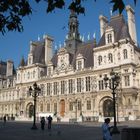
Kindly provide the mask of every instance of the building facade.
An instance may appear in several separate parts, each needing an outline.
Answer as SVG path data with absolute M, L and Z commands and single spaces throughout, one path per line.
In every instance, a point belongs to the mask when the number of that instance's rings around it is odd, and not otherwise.
M 134 10 L 129 6 L 126 7 L 127 17 L 127 22 L 123 15 L 119 15 L 111 16 L 109 21 L 105 16 L 101 15 L 99 17 L 101 35 L 98 44 L 94 38 L 85 42 L 81 39 L 78 27 L 79 27 L 77 16 L 74 12 L 71 12 L 68 24 L 69 31 L 66 37 L 65 44 L 53 54 L 53 38 L 47 35 L 44 36 L 42 40 L 30 42 L 30 49 L 27 61 L 22 58 L 19 66 L 15 72 L 12 61 L 0 62 L 0 117 L 3 117 L 5 114 L 10 117 L 14 117 L 17 119 L 31 119 L 33 115 L 33 98 L 29 93 L 29 87 L 33 85 L 35 81 L 41 87 L 41 94 L 37 99 L 37 109 L 36 113 L 38 117 L 41 114 L 49 113 L 54 115 L 54 119 L 59 117 L 62 121 L 71 121 L 75 119 L 79 121 L 102 121 L 106 117 L 113 117 L 113 108 L 112 91 L 108 88 L 105 87 L 104 78 L 105 74 L 109 76 L 112 69 L 120 75 L 120 83 L 116 91 L 116 102 L 117 118 L 119 121 L 128 120 L 126 119 L 133 120 L 139 119 L 140 115 L 140 89 L 139 91 L 140 83 L 140 50 L 137 41 L 135 21 Z

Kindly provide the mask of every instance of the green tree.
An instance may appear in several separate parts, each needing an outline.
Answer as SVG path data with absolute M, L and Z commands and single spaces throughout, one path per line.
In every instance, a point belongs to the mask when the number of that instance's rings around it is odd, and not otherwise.
M 23 17 L 31 15 L 33 11 L 31 4 L 29 1 L 30 0 L 0 0 L 0 32 L 3 34 L 7 32 L 8 31 L 16 31 L 21 32 L 23 31 L 23 27 L 22 23 Z M 49 13 L 53 11 L 57 8 L 61 9 L 65 8 L 66 4 L 69 3 L 65 1 L 67 0 L 33 0 L 37 3 L 38 3 L 42 1 L 46 2 L 46 12 Z M 88 0 L 71 0 L 71 1 L 68 6 L 66 8 L 74 11 L 78 14 L 84 14 L 85 12 L 84 2 L 88 2 Z M 108 2 L 113 4 L 113 12 L 117 10 L 119 10 L 119 13 L 122 13 L 123 9 L 124 11 L 125 5 L 124 0 L 109 0 Z M 137 1 L 138 0 L 133 0 L 136 5 Z M 98 0 L 92 0 L 96 2 Z

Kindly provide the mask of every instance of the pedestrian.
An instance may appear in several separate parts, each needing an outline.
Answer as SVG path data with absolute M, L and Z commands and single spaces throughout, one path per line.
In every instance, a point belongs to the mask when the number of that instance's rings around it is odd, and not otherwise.
M 5 114 L 3 118 L 4 122 L 4 126 L 6 123 L 6 116 Z
M 53 120 L 51 116 L 49 115 L 48 119 L 47 117 L 48 123 L 48 129 L 51 130 L 52 120 Z
M 109 124 L 110 122 L 110 118 L 106 118 L 103 124 L 102 125 L 103 139 L 104 140 L 112 140 L 112 135 L 111 137 L 110 129 L 113 127 L 111 126 L 110 128 Z
M 45 118 L 43 117 L 41 117 L 41 122 L 40 120 L 41 125 L 41 129 L 44 130 L 45 124 Z

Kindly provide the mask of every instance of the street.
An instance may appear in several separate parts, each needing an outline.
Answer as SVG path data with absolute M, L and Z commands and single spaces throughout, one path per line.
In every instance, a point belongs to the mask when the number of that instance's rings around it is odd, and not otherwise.
M 0 139 L 3 140 L 48 140 L 46 139 L 51 140 L 102 140 L 101 123 L 93 123 L 95 122 L 87 123 L 74 124 L 64 123 L 58 123 L 60 124 L 54 123 L 52 126 L 52 130 L 50 131 L 47 130 L 47 126 L 45 126 L 45 130 L 44 131 L 40 129 L 40 125 L 38 122 L 37 125 L 38 129 L 36 130 L 31 130 L 32 124 L 32 122 L 18 122 L 15 121 L 11 122 L 7 122 L 4 126 L 3 122 L 0 122 Z M 138 122 L 131 122 L 119 123 L 118 126 L 120 130 L 124 127 L 132 126 L 133 127 L 138 127 L 140 124 L 139 120 Z

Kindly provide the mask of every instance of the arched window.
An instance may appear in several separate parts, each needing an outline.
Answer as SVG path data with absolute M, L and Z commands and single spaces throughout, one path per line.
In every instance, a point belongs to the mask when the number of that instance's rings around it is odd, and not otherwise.
M 127 50 L 125 49 L 124 48 L 123 53 L 124 59 L 127 59 L 128 57 Z
M 101 65 L 102 60 L 102 56 L 98 56 L 98 64 Z
M 110 52 L 108 55 L 108 59 L 110 63 L 111 62 L 112 64 L 113 60 L 113 56 Z

